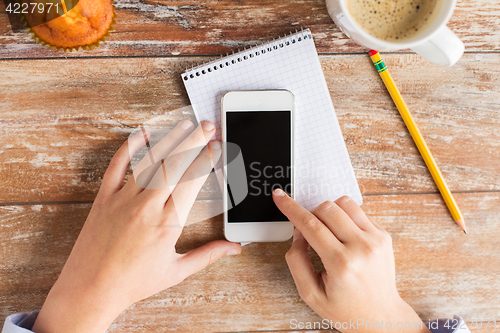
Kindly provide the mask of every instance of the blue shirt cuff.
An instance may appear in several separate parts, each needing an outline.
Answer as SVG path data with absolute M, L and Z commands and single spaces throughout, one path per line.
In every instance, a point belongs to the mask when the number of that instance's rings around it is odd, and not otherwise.
M 31 330 L 38 315 L 39 311 L 34 311 L 29 314 L 25 313 L 21 313 L 13 314 L 9 316 L 5 319 L 4 325 L 1 333 L 27 333 L 32 332 Z

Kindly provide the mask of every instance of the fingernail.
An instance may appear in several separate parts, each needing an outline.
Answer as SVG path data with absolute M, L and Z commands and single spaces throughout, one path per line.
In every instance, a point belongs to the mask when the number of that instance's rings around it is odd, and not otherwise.
M 273 191 L 274 193 L 274 195 L 279 196 L 284 196 L 285 194 L 283 190 L 279 188 L 278 188 Z
M 219 150 L 221 147 L 220 143 L 217 141 L 211 141 L 210 144 L 210 148 L 214 150 Z
M 296 229 L 293 234 L 293 241 L 295 241 L 304 237 L 303 236 L 301 233 L 301 232 Z
M 240 254 L 240 251 L 236 249 L 229 249 L 231 250 L 227 251 L 226 255 L 230 256 L 231 255 L 236 255 Z
M 187 120 L 183 120 L 180 124 L 181 128 L 185 130 L 186 130 L 192 127 L 193 123 L 191 121 Z
M 202 126 L 205 131 L 212 131 L 215 127 L 213 123 L 209 121 L 205 121 Z

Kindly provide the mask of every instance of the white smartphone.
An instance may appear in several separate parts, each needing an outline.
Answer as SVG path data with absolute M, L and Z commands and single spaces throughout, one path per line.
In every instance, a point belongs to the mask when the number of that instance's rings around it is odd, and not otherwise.
M 272 192 L 277 186 L 294 198 L 294 170 L 293 166 L 294 156 L 294 95 L 288 90 L 265 90 L 263 91 L 230 91 L 222 97 L 222 113 L 223 169 L 224 183 L 223 187 L 224 231 L 227 240 L 235 242 L 274 242 L 285 241 L 292 238 L 294 227 L 275 205 L 272 198 Z

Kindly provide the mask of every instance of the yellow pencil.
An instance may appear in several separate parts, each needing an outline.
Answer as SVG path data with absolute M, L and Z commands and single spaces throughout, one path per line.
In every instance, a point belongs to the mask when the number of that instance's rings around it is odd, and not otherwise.
M 467 234 L 463 217 L 456 202 L 443 177 L 440 170 L 437 165 L 415 122 L 412 117 L 405 103 L 385 65 L 380 56 L 379 52 L 372 49 L 369 53 L 375 67 L 383 81 L 408 129 L 417 147 L 429 170 L 447 206 L 453 218 L 466 235 Z

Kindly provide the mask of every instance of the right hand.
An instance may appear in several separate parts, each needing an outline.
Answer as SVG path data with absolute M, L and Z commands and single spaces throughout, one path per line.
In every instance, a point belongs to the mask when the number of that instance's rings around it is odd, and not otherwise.
M 350 197 L 343 197 L 334 202 L 326 201 L 309 212 L 282 191 L 278 189 L 273 192 L 273 198 L 277 206 L 295 226 L 292 245 L 285 257 L 301 298 L 320 316 L 330 321 L 331 326 L 345 332 L 430 332 L 416 313 L 399 295 L 395 281 L 395 265 L 391 237 L 381 226 L 368 218 L 360 207 Z M 316 251 L 326 269 L 316 273 L 310 258 L 310 246 Z M 405 324 L 413 327 L 408 329 Z

